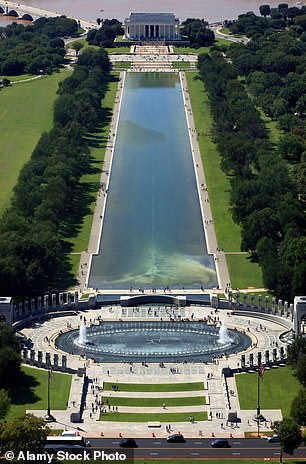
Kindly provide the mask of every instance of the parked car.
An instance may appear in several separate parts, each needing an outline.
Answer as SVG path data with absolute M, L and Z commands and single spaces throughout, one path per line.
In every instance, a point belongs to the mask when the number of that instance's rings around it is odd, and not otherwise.
M 181 434 L 174 434 L 167 437 L 167 442 L 172 443 L 185 443 L 185 439 L 183 435 Z
M 224 439 L 216 439 L 211 442 L 211 446 L 215 448 L 230 448 L 231 446 L 231 445 L 228 440 Z
M 129 438 L 124 438 L 126 439 L 122 439 L 119 443 L 120 448 L 121 447 L 128 448 L 135 448 L 139 445 L 137 445 L 135 439 Z
M 278 435 L 272 435 L 267 437 L 267 442 L 272 443 L 279 443 L 280 441 L 280 439 Z

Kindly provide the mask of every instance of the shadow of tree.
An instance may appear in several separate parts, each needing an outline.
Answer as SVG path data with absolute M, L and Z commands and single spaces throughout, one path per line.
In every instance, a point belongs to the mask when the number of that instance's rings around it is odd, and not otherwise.
M 20 372 L 20 375 L 18 383 L 14 388 L 10 390 L 11 404 L 16 405 L 33 404 L 42 399 L 35 394 L 33 390 L 40 384 L 33 376 L 25 374 L 24 372 Z

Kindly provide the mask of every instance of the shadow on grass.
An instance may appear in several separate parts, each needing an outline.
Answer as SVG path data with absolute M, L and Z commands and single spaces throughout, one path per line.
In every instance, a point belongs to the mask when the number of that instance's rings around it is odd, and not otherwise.
M 33 376 L 25 374 L 24 372 L 20 372 L 20 376 L 18 380 L 18 385 L 14 388 L 10 390 L 10 394 L 11 400 L 12 405 L 18 406 L 28 404 L 33 404 L 42 399 L 35 394 L 33 390 L 40 384 Z

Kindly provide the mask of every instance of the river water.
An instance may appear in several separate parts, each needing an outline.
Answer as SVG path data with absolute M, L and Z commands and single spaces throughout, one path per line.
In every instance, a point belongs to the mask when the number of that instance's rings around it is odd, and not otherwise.
M 125 0 L 32 0 L 22 0 L 21 3 L 30 5 L 79 18 L 94 20 L 98 18 L 116 18 L 122 21 L 131 12 L 175 12 L 178 17 L 183 20 L 189 17 L 199 17 L 211 22 L 227 19 L 235 19 L 238 15 L 250 11 L 254 11 L 257 15 L 259 6 L 267 3 L 271 6 L 277 6 L 282 0 L 273 1 L 265 0 L 158 0 Z M 296 0 L 285 0 L 291 6 L 296 6 Z M 3 25 L 3 18 L 0 17 L 0 25 Z
M 217 281 L 213 256 L 207 254 L 205 238 L 187 124 L 180 81 L 177 73 L 128 73 L 125 83 L 119 121 L 101 241 L 99 255 L 94 256 L 88 286 L 92 288 L 150 288 L 154 287 L 189 288 L 209 288 L 217 286 Z

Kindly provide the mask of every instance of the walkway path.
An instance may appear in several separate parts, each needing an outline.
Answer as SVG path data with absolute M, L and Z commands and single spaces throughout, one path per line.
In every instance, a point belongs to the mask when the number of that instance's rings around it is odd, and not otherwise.
M 219 288 L 225 289 L 230 281 L 226 260 L 224 253 L 220 252 L 218 247 L 213 218 L 207 189 L 206 185 L 205 174 L 203 167 L 199 146 L 197 138 L 198 138 L 193 116 L 191 103 L 189 98 L 188 89 L 185 72 L 181 71 L 180 74 L 181 82 L 183 93 L 185 109 L 188 125 L 189 134 L 194 162 L 195 172 L 203 220 L 208 253 L 213 254 L 214 256 L 215 262 L 219 285 Z

